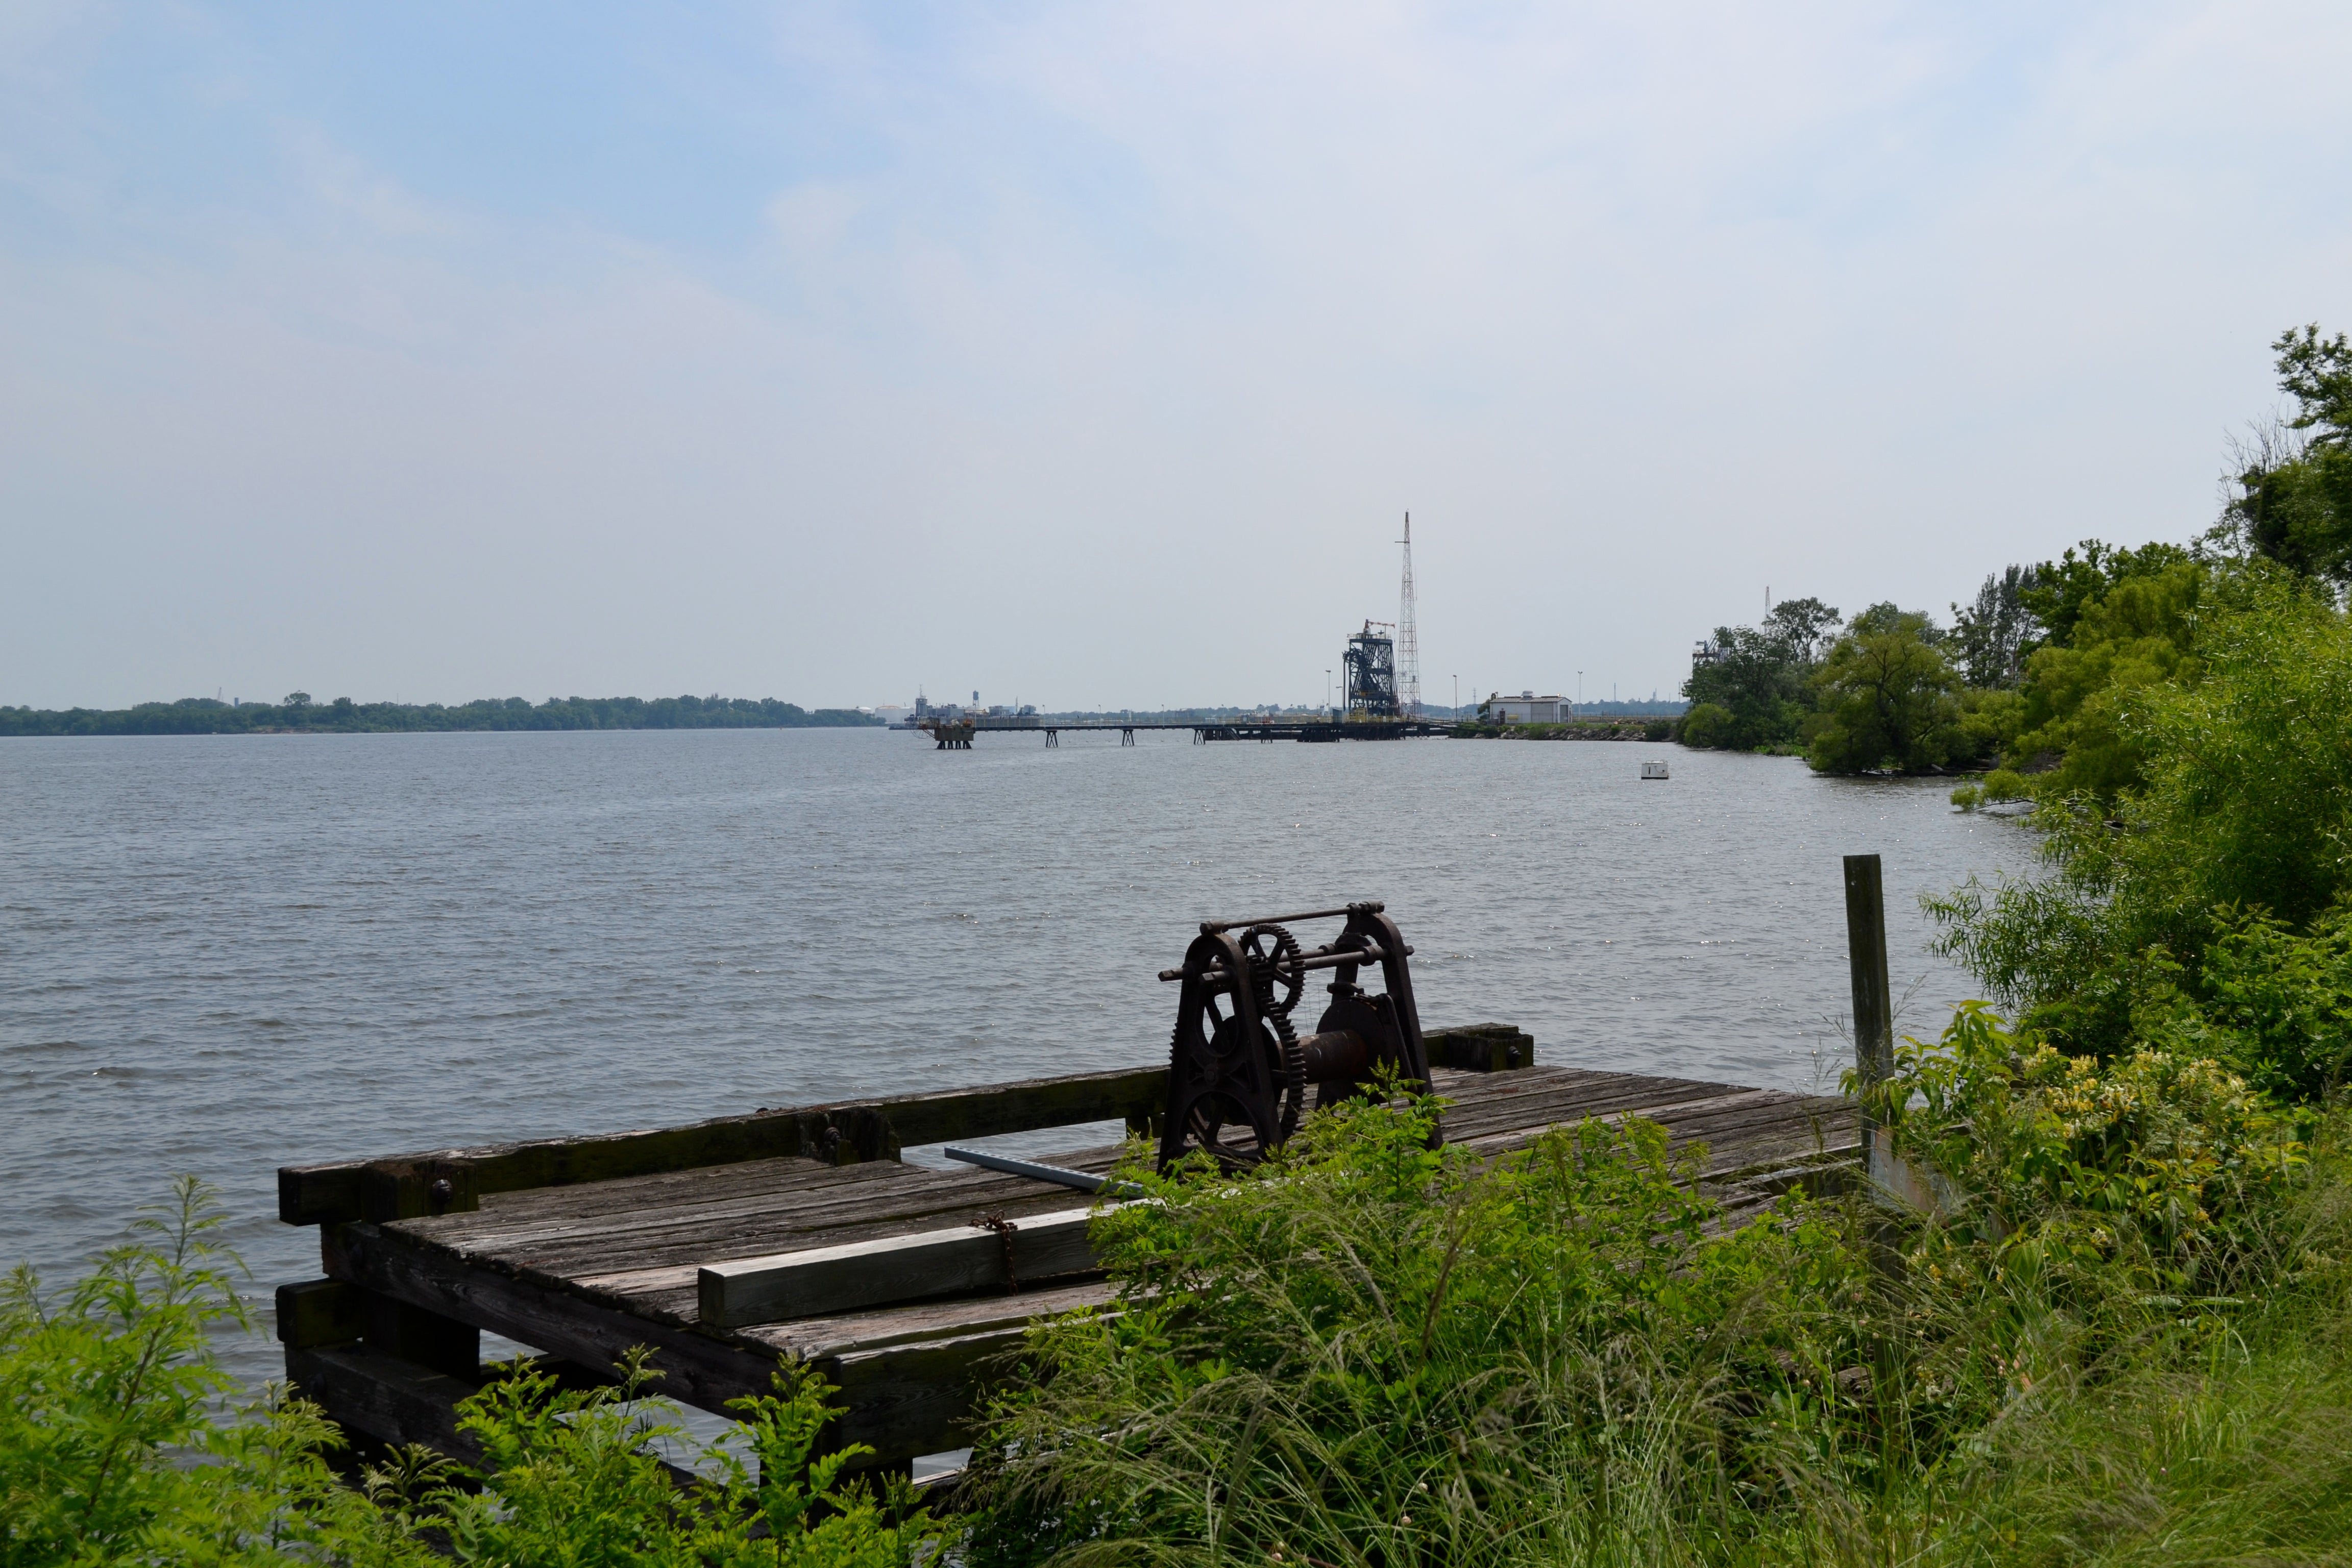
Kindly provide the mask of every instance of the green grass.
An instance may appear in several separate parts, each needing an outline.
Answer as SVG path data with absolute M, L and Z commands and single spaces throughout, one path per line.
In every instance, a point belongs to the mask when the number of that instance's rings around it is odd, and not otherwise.
M 975 1476 L 971 1563 L 1626 1564 L 2345 1561 L 2352 1529 L 2352 1351 L 2345 1332 L 2352 1184 L 2326 1139 L 2287 1188 L 2263 1187 L 2187 1274 L 2152 1221 L 2052 1204 L 1990 1241 L 1968 1216 L 1899 1224 L 1860 1197 L 1792 1203 L 1780 1218 L 1727 1230 L 1651 1127 L 1572 1129 L 1496 1165 L 1422 1148 L 1427 1105 L 1400 1112 L 1362 1106 L 1318 1121 L 1262 1176 L 1146 1181 L 1156 1199 L 1104 1221 L 1104 1242 L 1129 1298 L 1119 1314 L 1072 1317 L 1034 1332 L 1024 1373 L 1001 1401 Z

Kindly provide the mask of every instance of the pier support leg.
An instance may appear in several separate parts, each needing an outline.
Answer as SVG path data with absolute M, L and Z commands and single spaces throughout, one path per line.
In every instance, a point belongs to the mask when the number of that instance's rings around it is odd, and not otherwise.
M 370 1351 L 457 1378 L 473 1380 L 480 1375 L 480 1330 L 410 1304 L 371 1293 L 362 1293 L 362 1342 Z
M 1843 867 L 1853 1002 L 1853 1027 L 1857 1078 L 1865 1095 L 1893 1074 L 1893 1005 L 1886 952 L 1881 857 L 1873 854 L 1844 857 Z M 1859 1118 L 1865 1170 L 1871 1181 L 1883 1186 L 1895 1175 L 1865 1100 Z

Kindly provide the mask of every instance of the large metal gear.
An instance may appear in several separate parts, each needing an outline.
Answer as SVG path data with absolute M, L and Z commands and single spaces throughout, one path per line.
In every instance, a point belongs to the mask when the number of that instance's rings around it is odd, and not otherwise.
M 1385 1066 L 1402 1081 L 1427 1089 L 1430 1075 L 1405 960 L 1411 951 L 1379 903 L 1250 921 L 1204 922 L 1180 968 L 1161 973 L 1161 980 L 1183 982 L 1171 1051 L 1168 1105 L 1159 1156 L 1163 1168 L 1193 1151 L 1205 1152 L 1228 1170 L 1255 1163 L 1297 1131 L 1309 1083 L 1318 1086 L 1318 1106 L 1361 1091 Z M 1332 1002 L 1312 1037 L 1302 1039 L 1290 1020 L 1309 971 L 1333 968 Z M 1335 942 L 1308 952 L 1283 922 L 1344 915 L 1348 925 Z M 1385 991 L 1369 995 L 1356 981 L 1361 968 L 1376 963 L 1382 971 Z

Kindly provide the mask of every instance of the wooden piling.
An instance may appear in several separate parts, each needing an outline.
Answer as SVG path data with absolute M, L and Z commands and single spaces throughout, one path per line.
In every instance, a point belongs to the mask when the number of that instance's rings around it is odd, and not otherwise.
M 1887 1167 L 1868 1108 L 1868 1091 L 1893 1074 L 1893 1005 L 1886 952 L 1882 863 L 1878 854 L 1844 856 L 1843 868 L 1853 1005 L 1853 1026 L 1856 1074 L 1862 1092 L 1859 1122 L 1865 1169 L 1873 1180 L 1884 1183 Z

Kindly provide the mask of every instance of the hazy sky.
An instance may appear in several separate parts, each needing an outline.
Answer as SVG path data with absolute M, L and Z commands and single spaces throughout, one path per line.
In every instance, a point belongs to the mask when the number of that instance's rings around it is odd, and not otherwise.
M 2289 323 L 2352 324 L 2352 5 L 2318 4 L 1463 5 L 75 5 L 0 0 L 0 697 L 49 707 L 200 694 L 425 699 L 718 691 L 831 705 L 969 693 L 1054 707 L 1317 699 L 1348 631 L 1396 614 L 1398 521 L 1413 512 L 1426 697 L 1479 687 L 1671 692 L 1696 637 L 1794 593 L 1933 608 L 2083 537 L 2187 539 L 2211 521 L 2225 437 L 2277 405 L 2267 343 Z

